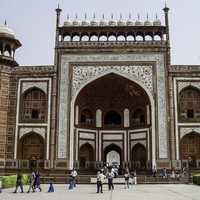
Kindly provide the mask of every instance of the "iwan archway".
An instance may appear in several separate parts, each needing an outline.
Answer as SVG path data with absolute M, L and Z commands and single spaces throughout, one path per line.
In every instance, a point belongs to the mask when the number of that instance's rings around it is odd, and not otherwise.
M 85 140 L 92 141 L 96 147 L 95 151 L 96 155 L 96 161 L 105 161 L 105 155 L 102 147 L 113 142 L 121 148 L 122 152 L 120 156 L 123 160 L 121 161 L 130 161 L 132 152 L 129 135 L 129 131 L 134 129 L 148 129 L 151 139 L 151 143 L 148 147 L 149 155 L 150 155 L 148 159 L 155 163 L 155 129 L 154 104 L 152 96 L 148 89 L 146 89 L 144 85 L 135 80 L 131 80 L 130 78 L 115 72 L 105 74 L 90 81 L 83 86 L 74 97 L 71 106 L 72 110 L 71 111 L 71 138 L 76 138 L 70 146 L 74 148 L 70 155 L 75 157 L 75 161 L 79 158 L 77 147 L 81 140 Z M 134 135 L 132 139 L 136 138 L 138 136 Z

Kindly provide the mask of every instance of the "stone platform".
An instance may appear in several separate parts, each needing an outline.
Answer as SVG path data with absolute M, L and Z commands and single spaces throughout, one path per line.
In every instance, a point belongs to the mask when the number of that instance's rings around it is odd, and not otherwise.
M 103 194 L 96 194 L 96 185 L 77 185 L 76 189 L 72 191 L 67 190 L 67 185 L 58 184 L 53 186 L 55 187 L 55 193 L 47 193 L 48 185 L 42 185 L 43 192 L 29 193 L 30 194 L 25 193 L 21 193 L 15 194 L 12 193 L 14 189 L 5 189 L 0 195 L 0 200 L 38 200 L 56 200 L 54 199 L 64 200 L 68 199 L 75 200 L 117 200 L 134 200 L 132 199 L 139 200 L 199 200 L 200 194 L 200 187 L 193 185 L 175 184 L 177 185 L 170 184 L 164 185 L 166 184 L 158 185 L 160 184 L 150 185 L 142 185 L 142 184 L 130 187 L 129 189 L 125 189 L 123 185 L 115 185 L 115 188 L 113 192 L 108 191 L 106 183 L 103 189 L 104 189 Z M 27 185 L 24 190 L 27 191 Z

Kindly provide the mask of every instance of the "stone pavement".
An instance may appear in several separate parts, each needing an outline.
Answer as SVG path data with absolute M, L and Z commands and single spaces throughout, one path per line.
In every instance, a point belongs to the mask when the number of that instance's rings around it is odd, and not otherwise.
M 151 185 L 145 184 L 147 185 L 137 185 L 132 187 L 126 190 L 123 185 L 115 185 L 115 191 L 111 192 L 107 190 L 107 185 L 104 185 L 104 193 L 96 194 L 96 185 L 77 185 L 76 189 L 72 191 L 66 190 L 66 185 L 62 185 L 54 185 L 55 189 L 55 193 L 46 193 L 48 185 L 42 185 L 43 192 L 29 193 L 30 194 L 23 193 L 14 194 L 12 193 L 14 189 L 7 189 L 3 190 L 3 193 L 0 193 L 0 200 L 113 200 L 171 200 L 200 200 L 200 186 L 191 185 L 173 184 L 175 185 L 169 184 Z M 27 191 L 27 187 L 25 187 L 25 191 Z

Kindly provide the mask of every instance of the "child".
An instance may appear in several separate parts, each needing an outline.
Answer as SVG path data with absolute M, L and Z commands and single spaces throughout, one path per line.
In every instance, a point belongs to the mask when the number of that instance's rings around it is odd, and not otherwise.
M 54 192 L 54 190 L 53 183 L 51 181 L 49 185 L 48 194 L 50 192 Z

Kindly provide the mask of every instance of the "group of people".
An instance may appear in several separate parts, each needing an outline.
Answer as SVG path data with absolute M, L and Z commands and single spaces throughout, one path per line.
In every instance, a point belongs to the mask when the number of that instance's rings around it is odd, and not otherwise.
M 114 190 L 114 188 L 113 179 L 117 177 L 115 173 L 116 172 L 115 169 L 111 168 L 108 168 L 108 170 L 101 170 L 97 172 L 97 193 L 103 193 L 103 184 L 106 178 L 108 181 L 108 190 Z M 137 182 L 136 171 L 130 173 L 129 169 L 127 166 L 124 171 L 125 188 L 129 188 L 129 184 L 137 184 Z
M 182 174 L 180 170 L 177 170 L 173 168 L 172 167 L 171 171 L 167 171 L 167 170 L 168 169 L 164 168 L 160 170 L 159 169 L 159 174 L 158 172 L 155 166 L 154 166 L 152 170 L 152 176 L 154 177 L 158 176 L 164 178 L 173 178 L 179 180 L 180 176 L 184 176 L 183 177 L 186 175 L 186 171 L 184 167 L 182 170 Z
M 30 176 L 29 179 L 29 188 L 27 192 L 28 193 L 30 193 L 31 189 L 32 191 L 33 192 L 37 191 L 37 189 L 41 192 L 42 190 L 40 184 L 40 175 L 39 171 L 33 171 Z M 23 187 L 23 179 L 22 181 L 23 177 L 22 175 L 20 172 L 17 174 L 16 185 L 14 193 L 17 193 L 18 192 L 18 188 L 20 188 L 22 194 L 24 192 Z

